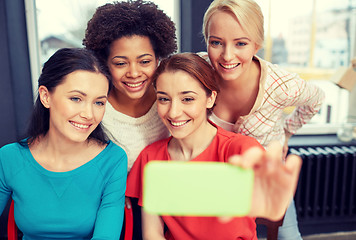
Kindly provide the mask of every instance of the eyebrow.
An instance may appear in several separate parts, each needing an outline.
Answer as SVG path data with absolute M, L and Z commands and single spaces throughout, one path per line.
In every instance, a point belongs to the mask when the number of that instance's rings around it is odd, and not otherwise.
M 73 91 L 69 91 L 69 93 L 78 93 L 84 96 L 87 96 L 87 94 L 79 90 L 71 90 Z M 97 97 L 97 99 L 108 98 L 106 97 L 108 96 L 105 95 Z
M 87 94 L 79 90 L 71 90 L 73 91 L 69 91 L 69 93 L 78 93 L 82 95 L 87 96 Z
M 190 94 L 188 93 L 198 94 L 196 92 L 192 91 L 184 91 L 180 93 L 183 94 Z
M 136 59 L 138 59 L 148 56 L 154 57 L 152 56 L 154 55 L 150 54 L 146 53 L 146 54 L 139 55 Z M 111 59 L 119 58 L 128 59 L 128 57 L 124 56 L 123 56 L 117 55 L 119 56 L 115 56 Z
M 184 92 L 180 92 L 180 94 L 190 94 L 188 93 L 198 94 L 196 92 L 192 91 L 182 91 Z M 157 91 L 157 94 L 169 95 L 165 92 L 161 91 Z
M 106 96 L 100 96 L 96 99 L 104 99 L 102 98 L 106 99 L 109 97 Z
M 239 38 L 233 39 L 234 41 L 241 40 L 245 40 L 252 41 L 247 37 L 243 37 Z M 214 36 L 209 36 L 209 40 L 211 38 L 215 38 L 221 40 L 222 40 L 222 38 Z

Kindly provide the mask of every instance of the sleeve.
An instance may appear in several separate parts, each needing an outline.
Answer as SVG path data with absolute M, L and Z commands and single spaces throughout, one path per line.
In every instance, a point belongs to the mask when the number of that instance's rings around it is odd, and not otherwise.
M 264 150 L 263 146 L 254 138 L 250 136 L 240 135 L 242 134 L 237 134 L 236 137 L 232 138 L 227 149 L 227 151 L 225 157 L 225 161 L 228 161 L 228 158 L 233 155 L 242 155 L 244 152 L 253 147 L 258 147 Z
M 126 195 L 127 197 L 138 198 L 138 203 L 141 207 L 142 206 L 142 202 L 143 176 L 143 171 L 148 159 L 145 153 L 141 152 L 135 162 L 131 170 L 128 175 L 126 191 Z
M 324 93 L 319 87 L 296 76 L 293 81 L 295 85 L 291 87 L 291 95 L 292 99 L 291 106 L 297 106 L 291 114 L 287 116 L 284 122 L 284 128 L 289 132 L 293 134 L 300 128 L 305 124 L 311 120 L 314 115 L 318 113 L 321 107 L 325 97 Z
M 0 148 L 0 216 L 3 211 L 11 195 L 11 191 L 7 185 L 6 180 L 5 169 L 4 165 L 5 157 L 3 153 Z
M 127 173 L 127 157 L 123 150 L 120 152 L 115 152 L 110 157 L 119 156 L 120 159 L 108 180 L 104 188 L 102 196 L 101 203 L 98 210 L 93 237 L 92 240 L 106 240 L 119 239 L 123 223 L 124 214 L 125 194 L 126 183 Z

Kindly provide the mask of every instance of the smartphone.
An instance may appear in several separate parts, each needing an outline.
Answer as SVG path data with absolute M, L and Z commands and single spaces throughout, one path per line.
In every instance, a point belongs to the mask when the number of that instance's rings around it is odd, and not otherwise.
M 146 212 L 159 215 L 184 216 L 244 216 L 248 214 L 250 210 L 252 197 L 254 173 L 252 169 L 243 169 L 227 163 L 215 162 L 189 162 L 167 161 L 152 161 L 147 163 L 144 169 L 143 182 L 143 207 Z

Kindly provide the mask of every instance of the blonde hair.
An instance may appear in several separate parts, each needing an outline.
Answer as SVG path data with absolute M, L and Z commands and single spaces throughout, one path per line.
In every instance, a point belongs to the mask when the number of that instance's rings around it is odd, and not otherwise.
M 208 38 L 208 26 L 210 19 L 215 12 L 222 11 L 230 13 L 234 15 L 244 31 L 249 35 L 256 44 L 262 47 L 264 40 L 264 18 L 260 7 L 255 1 L 251 0 L 214 0 L 210 5 L 204 15 L 202 31 L 207 44 Z

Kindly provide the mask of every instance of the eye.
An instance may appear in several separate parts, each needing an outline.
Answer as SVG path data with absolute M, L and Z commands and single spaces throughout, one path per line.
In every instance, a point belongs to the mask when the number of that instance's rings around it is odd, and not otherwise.
M 158 96 L 157 99 L 158 102 L 163 103 L 167 102 L 170 100 L 166 97 L 162 97 Z
M 236 45 L 240 47 L 240 46 L 244 46 L 248 44 L 245 42 L 237 42 Z
M 213 40 L 211 42 L 210 40 L 210 45 L 214 46 L 218 46 L 223 44 L 219 41 Z
M 194 101 L 195 99 L 191 97 L 185 97 L 185 99 L 184 97 L 182 101 L 185 102 L 189 103 L 190 102 Z
M 78 102 L 82 100 L 78 97 L 70 97 L 70 100 L 74 102 Z
M 122 67 L 126 65 L 126 62 L 117 62 L 113 63 L 115 66 Z
M 146 65 L 152 62 L 152 60 L 143 60 L 140 62 L 142 65 Z
M 97 101 L 96 100 L 95 105 L 100 106 L 105 106 L 106 102 L 102 101 Z

